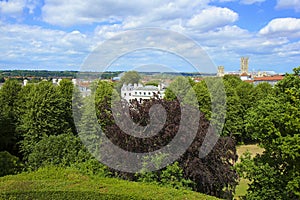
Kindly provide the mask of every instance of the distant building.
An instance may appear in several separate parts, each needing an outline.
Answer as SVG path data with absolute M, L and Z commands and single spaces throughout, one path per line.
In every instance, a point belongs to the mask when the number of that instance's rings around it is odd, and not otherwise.
M 130 102 L 130 101 L 135 99 L 139 101 L 140 102 L 142 102 L 142 100 L 149 99 L 153 98 L 155 94 L 159 96 L 157 97 L 163 98 L 164 96 L 165 89 L 163 85 L 161 83 L 158 87 L 150 85 L 144 86 L 141 84 L 123 84 L 122 88 L 121 89 L 121 97 L 127 101 Z
M 273 86 L 278 82 L 284 78 L 284 76 L 282 75 L 275 75 L 273 76 L 259 77 L 255 77 L 253 81 L 254 85 L 258 85 L 260 83 L 266 82 Z
M 251 76 L 246 73 L 242 73 L 241 75 L 240 73 L 240 79 L 243 81 L 247 81 L 252 80 Z
M 218 70 L 217 75 L 219 77 L 223 77 L 224 75 L 224 66 L 218 66 Z
M 120 81 L 120 77 L 113 77 L 111 80 L 114 82 L 119 81 Z
M 248 74 L 246 75 L 250 74 L 248 72 L 248 66 L 249 58 L 247 57 L 241 57 L 241 67 L 240 65 L 241 69 L 241 74 Z
M 27 78 L 26 80 L 25 78 L 23 81 L 23 86 L 26 86 L 28 82 Z

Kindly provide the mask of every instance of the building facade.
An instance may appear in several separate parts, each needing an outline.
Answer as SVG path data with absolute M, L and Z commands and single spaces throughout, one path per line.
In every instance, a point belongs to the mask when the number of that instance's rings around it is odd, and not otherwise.
M 162 84 L 158 85 L 158 87 L 150 85 L 148 86 L 144 86 L 141 84 L 123 84 L 122 88 L 121 89 L 121 97 L 127 101 L 130 102 L 130 101 L 135 99 L 141 102 L 146 99 L 150 99 L 154 97 L 154 95 L 158 95 L 159 98 L 163 98 L 164 96 L 165 88 Z

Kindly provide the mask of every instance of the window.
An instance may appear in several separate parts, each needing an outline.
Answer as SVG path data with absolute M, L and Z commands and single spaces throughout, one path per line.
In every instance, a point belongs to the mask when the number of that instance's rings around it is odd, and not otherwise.
M 126 96 L 126 93 L 124 93 L 124 96 Z
M 146 95 L 146 92 L 144 92 L 144 95 Z
M 148 95 L 151 95 L 151 92 L 148 92 Z
M 129 96 L 131 96 L 131 93 L 129 93 Z

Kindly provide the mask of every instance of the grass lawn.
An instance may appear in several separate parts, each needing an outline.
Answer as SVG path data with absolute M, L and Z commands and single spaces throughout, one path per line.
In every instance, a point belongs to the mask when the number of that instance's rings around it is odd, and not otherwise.
M 84 175 L 77 170 L 70 168 L 47 167 L 34 172 L 27 173 L 23 173 L 16 175 L 5 176 L 0 178 L 0 199 L 55 199 L 133 199 L 186 199 L 191 200 L 195 199 L 215 200 L 217 198 L 199 193 L 186 190 L 178 190 L 171 188 L 148 184 L 126 181 L 113 178 L 108 178 L 93 176 L 88 176 Z
M 243 145 L 237 146 L 237 153 L 239 157 L 248 150 L 252 155 L 253 156 L 255 156 L 257 154 L 261 154 L 264 150 L 264 149 L 255 144 L 251 144 L 253 145 Z M 241 197 L 245 195 L 248 188 L 249 180 L 241 178 L 241 179 L 238 186 L 236 187 L 235 194 L 235 199 L 241 199 L 238 197 Z M 240 162 L 240 160 L 239 158 L 237 162 Z

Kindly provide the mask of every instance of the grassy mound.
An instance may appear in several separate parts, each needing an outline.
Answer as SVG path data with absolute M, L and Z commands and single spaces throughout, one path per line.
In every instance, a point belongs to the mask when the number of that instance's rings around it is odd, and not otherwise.
M 17 175 L 1 177 L 0 180 L 0 199 L 79 199 L 198 199 L 205 199 L 212 200 L 217 198 L 194 192 L 185 190 L 177 190 L 172 188 L 162 187 L 155 185 L 126 181 L 113 178 L 107 178 L 95 176 L 88 176 L 84 175 L 77 170 L 71 168 L 47 167 L 34 172 L 26 173 L 22 173 Z

